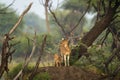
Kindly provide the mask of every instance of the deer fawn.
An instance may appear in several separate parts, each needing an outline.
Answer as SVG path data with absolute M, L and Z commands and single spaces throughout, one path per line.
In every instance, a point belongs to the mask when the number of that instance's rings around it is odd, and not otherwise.
M 57 55 L 59 54 L 54 54 L 54 56 L 55 66 L 57 67 L 61 66 L 61 62 L 62 62 L 61 56 Z
M 68 39 L 62 39 L 61 43 L 60 44 L 60 52 L 63 59 L 63 61 L 65 66 L 69 66 L 69 60 L 71 51 L 68 45 L 68 41 L 69 43 Z

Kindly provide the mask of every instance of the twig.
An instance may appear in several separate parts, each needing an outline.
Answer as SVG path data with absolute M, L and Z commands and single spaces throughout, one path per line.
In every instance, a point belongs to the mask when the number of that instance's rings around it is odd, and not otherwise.
M 14 78 L 13 80 L 17 80 L 22 73 L 25 68 L 26 68 L 32 57 L 35 51 L 36 47 L 36 34 L 35 34 L 33 42 L 33 47 L 31 52 L 29 56 L 24 63 L 23 67 L 19 72 Z
M 117 55 L 120 51 L 120 44 L 119 40 L 117 36 L 117 32 L 116 34 L 111 27 L 109 27 L 109 31 L 112 33 L 115 43 L 116 47 L 117 48 L 113 49 L 112 55 L 106 60 L 104 64 L 105 64 L 105 69 L 106 67 L 107 72 L 109 72 L 108 67 L 110 62 L 111 64 L 112 60 L 116 57 L 115 56 L 119 57 Z
M 110 32 L 111 31 L 107 30 L 105 36 L 102 38 L 101 38 L 100 42 L 101 40 L 101 44 L 102 46 L 108 36 Z
M 0 71 L 0 79 L 5 71 L 8 72 L 8 60 L 9 58 L 15 50 L 11 51 L 10 50 L 12 46 L 9 44 L 9 41 L 13 39 L 14 38 L 10 38 L 10 35 L 13 33 L 20 23 L 23 17 L 28 11 L 31 7 L 32 3 L 27 7 L 27 8 L 21 15 L 18 20 L 18 21 L 8 33 L 9 34 L 5 34 L 2 47 L 2 52 L 1 56 L 2 54 L 1 58 L 2 56 L 1 60 Z
M 9 33 L 9 35 L 13 33 L 22 20 L 24 16 L 30 9 L 33 3 L 30 3 L 29 5 L 24 11 L 19 18 L 17 22 L 9 32 L 8 35 Z
M 43 54 L 45 45 L 46 43 L 47 35 L 45 35 L 43 40 L 42 43 L 39 56 L 34 69 L 30 76 L 29 75 L 29 80 L 33 80 L 33 78 L 37 70 L 38 70 L 39 64 L 41 60 L 41 55 Z
M 50 14 L 51 13 L 54 18 L 54 19 L 57 24 L 61 29 L 64 35 L 66 35 L 66 33 L 62 24 L 61 25 L 57 18 L 55 14 L 51 9 L 51 4 L 49 7 Z
M 104 12 L 105 15 L 106 13 L 106 9 L 105 0 L 102 0 L 102 5 Z
M 0 12 L 5 10 L 9 8 L 11 5 L 14 5 L 12 4 L 16 1 L 14 0 L 12 2 L 12 3 L 11 3 L 7 6 L 1 9 L 0 8 Z
M 89 9 L 90 7 L 91 0 L 89 0 L 88 5 L 86 10 L 79 20 L 78 20 L 77 24 L 73 27 L 69 33 L 73 32 L 77 27 L 80 23 L 83 18 Z

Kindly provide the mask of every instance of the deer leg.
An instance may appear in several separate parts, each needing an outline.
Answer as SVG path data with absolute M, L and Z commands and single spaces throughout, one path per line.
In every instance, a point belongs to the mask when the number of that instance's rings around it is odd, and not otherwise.
M 56 61 L 55 63 L 55 68 L 56 66 Z
M 57 61 L 57 63 L 57 68 L 59 65 Z
M 67 63 L 69 67 L 69 60 L 70 56 L 68 54 L 67 59 Z
M 64 63 L 64 57 L 61 53 L 61 57 L 62 61 L 60 62 Z
M 66 67 L 66 55 L 64 55 L 64 63 Z

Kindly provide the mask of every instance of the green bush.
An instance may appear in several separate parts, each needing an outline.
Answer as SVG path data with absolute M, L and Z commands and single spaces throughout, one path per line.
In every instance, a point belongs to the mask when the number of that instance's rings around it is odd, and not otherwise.
M 22 64 L 19 64 L 11 70 L 9 72 L 7 75 L 8 80 L 12 80 L 18 73 L 21 69 L 22 68 Z
M 73 65 L 84 68 L 90 70 L 94 71 L 94 72 L 107 74 L 109 72 L 106 71 L 105 64 L 104 64 L 112 54 L 112 52 L 110 52 L 110 47 L 105 46 L 101 46 L 103 47 L 99 49 L 98 46 L 99 45 L 92 45 L 91 48 L 88 49 L 89 57 L 82 56 L 76 63 L 75 61 Z M 119 65 L 120 63 L 119 59 L 117 57 L 115 58 L 109 63 L 108 68 L 110 74 L 112 74 L 116 69 Z
M 32 35 L 26 34 L 28 35 L 19 36 L 14 39 L 11 43 L 15 43 L 19 42 L 19 44 L 15 45 L 14 48 L 16 50 L 14 54 L 13 55 L 15 58 L 20 57 L 22 57 L 26 55 L 27 54 L 28 56 L 31 52 L 33 45 L 33 41 L 32 43 L 31 39 L 33 39 L 34 35 Z M 54 53 L 58 52 L 58 48 L 60 47 L 58 47 L 59 43 L 59 40 L 55 39 L 55 37 L 51 35 L 47 35 L 46 45 L 44 50 L 45 50 L 46 53 Z M 38 34 L 37 37 L 37 42 L 36 40 L 37 44 L 37 47 L 35 51 L 35 53 L 37 53 L 39 49 L 38 50 L 38 46 L 40 46 L 41 45 L 43 40 L 44 34 Z M 27 40 L 26 36 L 29 36 L 30 40 L 29 39 L 29 46 L 28 43 L 28 38 Z
M 40 73 L 36 75 L 33 79 L 34 80 L 51 80 L 51 75 L 50 77 L 49 73 L 45 72 L 44 73 Z
M 7 75 L 5 75 L 7 80 L 13 80 L 13 79 L 19 72 L 22 68 L 22 63 L 21 63 L 17 65 L 12 69 L 11 69 Z M 25 75 L 24 76 L 28 74 L 33 68 L 34 67 L 28 66 L 24 71 Z

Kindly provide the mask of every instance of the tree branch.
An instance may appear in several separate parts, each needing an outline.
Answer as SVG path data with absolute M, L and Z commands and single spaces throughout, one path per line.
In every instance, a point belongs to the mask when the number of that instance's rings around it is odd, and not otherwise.
M 10 7 L 11 6 L 12 6 L 15 1 L 16 0 L 13 0 L 12 3 L 11 3 L 7 6 L 1 9 L 0 8 L 0 12 L 3 11 L 4 11 Z
M 69 33 L 69 34 L 75 30 L 80 23 L 83 18 L 89 9 L 90 7 L 91 0 L 89 0 L 88 3 L 88 4 L 87 8 L 84 13 L 78 21 L 76 25 L 73 27 Z
M 35 31 L 35 35 L 33 39 L 33 47 L 31 52 L 28 58 L 26 59 L 22 68 L 14 78 L 13 80 L 17 80 L 20 76 L 24 70 L 28 65 L 35 51 L 36 47 L 36 33 Z
M 8 35 L 9 33 L 9 35 L 13 33 L 22 20 L 22 19 L 24 16 L 30 9 L 33 3 L 30 3 L 29 5 L 20 16 L 17 22 L 9 32 Z
M 0 14 L 7 14 L 10 13 L 8 14 L 13 13 L 13 11 L 9 12 L 5 11 L 11 6 L 12 6 L 15 1 L 16 0 L 13 0 L 12 3 L 11 3 L 7 6 L 1 9 L 0 10 Z
M 111 31 L 107 30 L 105 36 L 100 40 L 101 42 L 101 44 L 102 46 L 105 41 L 110 32 Z
M 66 35 L 66 33 L 62 24 L 60 24 L 55 14 L 51 9 L 51 4 L 49 7 L 50 14 L 51 13 L 54 18 L 54 19 L 57 24 L 61 29 L 64 35 Z
M 102 0 L 102 5 L 104 12 L 105 15 L 106 13 L 106 11 L 105 0 Z
M 93 3 L 92 4 L 93 7 L 97 12 L 98 10 L 97 6 Z
M 29 78 L 29 80 L 33 80 L 35 74 L 38 69 L 41 59 L 42 54 L 43 56 L 44 48 L 46 43 L 47 35 L 45 35 L 43 40 L 42 43 L 40 50 L 40 53 L 37 61 L 33 71 L 30 75 Z
M 111 23 L 112 19 L 115 15 L 116 13 L 115 12 L 117 8 L 115 9 L 112 8 L 108 10 L 106 15 L 102 18 L 101 17 L 100 21 L 96 22 L 94 26 L 93 25 L 93 29 L 92 27 L 91 30 L 85 35 L 83 37 L 80 42 L 87 46 L 88 47 L 92 45 L 92 44 L 103 31 L 107 28 L 108 28 L 109 24 Z M 80 46 L 78 46 L 73 49 L 72 50 L 71 54 L 73 57 L 73 59 L 78 52 L 78 56 L 79 57 L 75 58 L 75 62 L 76 61 L 81 58 L 81 57 L 87 53 L 87 48 L 86 48 L 83 46 L 79 44 L 78 45 Z
M 2 54 L 1 58 L 2 56 L 1 60 L 0 71 L 0 79 L 5 71 L 8 72 L 8 60 L 11 55 L 14 51 L 14 49 L 11 53 L 10 48 L 11 50 L 10 46 L 11 47 L 9 43 L 9 41 L 13 39 L 12 37 L 11 39 L 10 35 L 13 33 L 20 23 L 23 17 L 28 11 L 30 8 L 32 4 L 32 2 L 22 14 L 19 18 L 16 24 L 15 23 L 15 27 L 14 25 L 13 28 L 7 33 L 9 34 L 5 34 L 2 46 L 2 52 L 1 56 Z
M 116 0 L 115 5 L 113 8 L 113 9 L 117 10 L 117 9 L 120 5 L 120 0 Z M 111 1 L 112 0 L 110 0 L 110 1 Z

